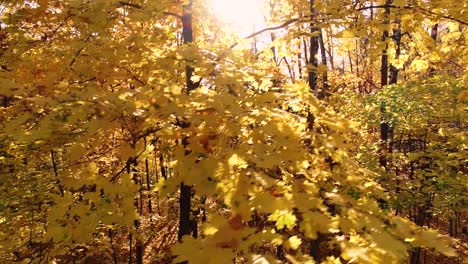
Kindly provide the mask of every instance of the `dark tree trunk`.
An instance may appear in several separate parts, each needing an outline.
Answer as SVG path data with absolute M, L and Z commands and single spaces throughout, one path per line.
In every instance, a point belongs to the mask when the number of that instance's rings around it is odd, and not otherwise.
M 298 68 L 299 78 L 301 81 L 303 77 L 302 70 L 302 62 L 301 47 L 301 43 L 299 40 L 298 47 L 299 52 L 297 56 L 298 62 Z
M 436 44 L 438 33 L 438 23 L 436 23 L 431 29 L 431 37 L 434 41 L 434 47 Z M 434 67 L 432 64 L 428 71 L 429 72 L 429 76 L 433 77 L 434 76 L 436 72 Z
M 136 252 L 136 263 L 139 264 L 143 264 L 143 253 L 144 249 L 143 248 L 143 244 L 142 240 L 140 236 L 138 236 L 136 240 L 136 246 L 135 250 Z M 135 220 L 135 227 L 138 233 L 140 233 L 140 222 L 139 220 Z
M 396 47 L 396 52 L 395 57 L 397 60 L 400 56 L 401 52 L 401 23 L 402 22 L 398 21 L 396 23 L 398 24 L 398 28 L 393 30 L 393 33 L 392 38 L 395 43 Z M 390 64 L 390 74 L 389 78 L 390 78 L 389 84 L 391 85 L 397 83 L 399 70 L 394 66 Z
M 308 81 L 311 93 L 312 91 L 318 98 L 317 76 L 318 58 L 319 43 L 320 29 L 316 27 L 314 0 L 309 0 L 310 8 L 310 13 L 312 17 L 312 21 L 310 24 L 310 32 L 312 35 L 310 39 L 308 69 Z M 309 253 L 316 261 L 319 255 L 320 239 L 312 240 L 311 239 L 310 244 Z M 315 118 L 312 113 L 308 112 L 308 128 L 313 129 L 314 122 Z
M 186 185 L 182 182 L 180 186 L 180 197 L 179 204 L 180 208 L 179 223 L 178 240 L 181 241 L 183 236 L 191 234 L 193 224 L 190 219 L 191 207 L 191 198 L 192 186 Z M 189 44 L 193 42 L 192 17 L 192 0 L 188 4 L 183 7 L 183 15 L 182 19 L 183 25 L 183 32 L 184 44 Z M 194 90 L 199 86 L 199 83 L 193 82 L 191 78 L 193 74 L 194 70 L 193 66 L 187 62 L 186 69 L 186 78 L 187 94 Z
M 131 232 L 129 235 L 129 264 L 132 264 L 133 262 L 133 250 L 132 252 L 133 247 L 132 242 L 133 238 Z
M 324 235 L 319 234 L 318 235 L 317 239 L 311 241 L 310 244 L 310 256 L 312 256 L 316 263 L 320 263 L 320 245 L 323 238 L 321 237 Z
M 384 88 L 388 85 L 388 47 L 387 40 L 389 36 L 388 30 L 386 28 L 389 23 L 390 7 L 392 0 L 386 0 L 385 2 L 386 8 L 385 6 L 384 21 L 384 26 L 385 28 L 383 32 L 382 39 L 386 47 L 382 50 L 381 63 L 381 87 Z M 386 145 L 388 140 L 389 130 L 389 125 L 385 119 L 381 120 L 380 131 L 381 147 L 380 152 L 380 165 L 385 168 L 387 167 L 386 150 Z M 386 112 L 386 107 L 382 104 L 381 109 L 382 116 L 384 116 Z
M 392 0 L 386 0 L 385 3 L 386 7 L 385 8 L 385 18 L 383 23 L 385 28 L 383 32 L 382 39 L 385 45 L 385 47 L 382 51 L 381 62 L 381 87 L 383 88 L 388 85 L 388 56 L 387 51 L 388 53 L 388 47 L 387 40 L 389 36 L 389 34 L 387 28 L 386 28 L 389 23 L 388 16 L 389 18 L 390 12 L 390 6 L 392 2 Z
M 193 42 L 192 16 L 192 1 L 189 1 L 188 5 L 184 6 L 183 11 L 184 12 L 182 17 L 183 27 L 183 36 L 184 44 L 189 44 Z M 187 93 L 189 93 L 194 90 L 199 86 L 199 82 L 193 82 L 191 78 L 193 75 L 194 71 L 194 67 L 188 63 L 187 62 L 186 69 L 186 79 Z
M 331 29 L 329 30 L 327 30 L 328 44 L 328 53 L 330 65 L 331 69 L 334 70 L 334 56 L 332 46 L 332 42 Z
M 319 30 L 316 26 L 314 19 L 313 20 L 310 25 L 310 32 L 312 35 L 310 38 L 309 54 L 308 73 L 308 80 L 309 86 L 311 91 L 315 93 L 316 97 L 318 95 L 317 84 L 317 75 L 318 59 L 317 59 L 319 44 Z M 314 0 L 310 0 L 310 10 L 311 16 L 315 16 Z
M 58 173 L 57 163 L 55 158 L 55 154 L 53 150 L 50 151 L 51 157 L 52 165 L 55 178 L 56 178 L 56 182 L 59 190 L 62 197 L 64 196 L 64 189 L 60 181 Z
M 182 183 L 181 182 L 180 191 L 180 197 L 179 204 L 180 208 L 179 225 L 178 240 L 181 241 L 183 236 L 191 234 L 191 226 L 192 224 L 190 220 L 191 198 L 191 186 L 186 185 Z
M 348 58 L 350 66 L 350 71 L 353 75 L 354 71 L 353 62 L 351 54 L 351 51 L 348 51 Z
M 127 173 L 133 172 L 133 177 L 132 177 L 135 184 L 141 183 L 141 177 L 137 176 L 138 169 L 137 168 L 138 162 L 137 158 L 131 157 L 127 163 Z M 142 240 L 140 236 L 137 236 L 136 241 L 135 249 L 136 259 L 136 264 L 142 264 L 143 262 L 143 245 Z M 140 187 L 140 192 L 138 198 L 135 199 L 135 205 L 141 215 L 141 202 L 138 202 L 143 198 L 141 194 L 141 185 Z M 140 220 L 135 218 L 134 222 L 134 226 L 137 233 L 138 235 L 140 231 Z M 130 259 L 132 259 L 132 235 L 130 232 Z
M 148 211 L 150 215 L 153 213 L 152 208 L 152 204 L 151 189 L 151 185 L 149 167 L 149 163 L 148 158 L 145 158 L 145 164 L 146 182 L 146 186 L 148 198 Z M 145 148 L 147 143 L 145 137 Z
M 117 254 L 114 244 L 114 240 L 113 242 L 114 235 L 111 228 L 110 230 L 109 228 L 108 233 L 108 235 L 110 239 L 110 243 L 112 251 L 113 263 L 116 264 L 117 264 Z
M 272 45 L 271 49 L 274 63 L 275 63 L 275 66 L 279 66 L 277 54 L 275 45 Z M 270 33 L 270 39 L 272 43 L 275 41 L 276 37 L 274 33 Z
M 164 156 L 162 152 L 159 157 L 159 164 L 162 178 L 165 179 L 167 179 L 167 172 L 165 167 Z
M 284 250 L 282 245 L 278 245 L 276 251 L 276 255 L 277 259 L 283 261 L 284 259 Z
M 319 99 L 322 99 L 329 95 L 328 73 L 327 59 L 326 56 L 326 50 L 323 37 L 322 31 L 320 28 L 319 45 L 320 43 L 321 57 L 321 63 L 326 66 L 326 68 L 322 74 L 322 90 L 319 94 Z

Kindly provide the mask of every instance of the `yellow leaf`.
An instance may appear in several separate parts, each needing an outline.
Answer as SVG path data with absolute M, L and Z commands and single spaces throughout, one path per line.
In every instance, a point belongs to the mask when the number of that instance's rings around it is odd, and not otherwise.
M 287 242 L 286 247 L 288 247 L 294 250 L 295 250 L 301 245 L 302 241 L 301 239 L 296 236 L 293 236 L 288 239 L 288 244 Z
M 352 30 L 348 29 L 346 29 L 339 33 L 339 36 L 342 38 L 354 38 L 355 36 L 354 32 Z

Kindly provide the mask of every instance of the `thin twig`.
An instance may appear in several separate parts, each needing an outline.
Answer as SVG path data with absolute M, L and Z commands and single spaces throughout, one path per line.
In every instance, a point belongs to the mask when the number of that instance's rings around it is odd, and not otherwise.
M 468 25 L 468 22 L 464 21 L 460 19 L 456 18 L 450 16 L 437 13 L 419 6 L 413 6 L 407 5 L 409 6 L 400 7 L 393 5 L 370 5 L 372 6 L 367 6 L 356 9 L 354 10 L 359 11 L 361 11 L 369 9 L 378 8 L 394 8 L 413 9 L 418 9 L 422 11 L 427 15 L 431 15 L 450 20 L 455 21 L 459 23 L 464 25 Z
M 78 57 L 84 49 L 85 47 L 85 45 L 83 45 L 84 46 L 80 48 L 77 52 L 72 60 L 69 65 L 71 67 L 75 62 Z M 89 34 L 85 41 L 83 42 L 86 44 L 89 40 L 91 38 L 92 34 Z
M 46 34 L 46 39 L 48 39 L 54 36 L 58 31 L 65 23 L 69 18 L 73 16 L 73 14 L 68 14 L 60 24 L 53 30 L 51 34 L 47 36 Z
M 52 164 L 53 167 L 54 175 L 56 178 L 56 180 L 59 190 L 61 194 L 61 196 L 64 196 L 64 190 L 59 179 L 57 165 L 55 160 L 55 156 L 53 150 L 50 151 Z
M 299 18 L 293 18 L 286 21 L 279 25 L 265 28 L 259 31 L 253 33 L 243 38 L 245 41 L 245 39 L 249 39 L 257 36 L 265 32 L 279 29 L 283 28 L 287 26 L 296 22 L 299 22 L 301 18 L 297 17 Z M 239 43 L 238 41 L 230 46 L 230 49 L 232 49 L 238 45 Z M 303 22 L 310 22 L 308 21 L 300 21 Z
M 143 9 L 143 6 L 142 6 L 138 4 L 130 3 L 122 1 L 119 1 L 119 4 L 123 6 L 126 6 L 138 9 Z M 182 16 L 172 12 L 164 11 L 165 12 L 161 12 L 165 15 L 173 16 L 179 19 L 182 19 Z

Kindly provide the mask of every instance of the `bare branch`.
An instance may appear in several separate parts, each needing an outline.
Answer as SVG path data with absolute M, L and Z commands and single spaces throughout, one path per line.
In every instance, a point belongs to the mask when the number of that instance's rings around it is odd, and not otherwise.
M 85 41 L 84 42 L 83 48 L 82 46 L 76 53 L 74 57 L 70 63 L 69 65 L 70 67 L 73 66 L 73 65 L 78 57 L 80 56 L 81 52 L 85 49 L 85 45 L 90 39 L 92 35 L 93 34 L 89 34 Z
M 356 9 L 356 11 L 360 11 L 375 8 L 379 8 L 377 9 L 383 8 L 387 8 L 387 7 L 391 8 L 414 9 L 418 10 L 417 9 L 421 10 L 424 14 L 429 15 L 430 15 L 454 21 L 464 25 L 468 25 L 468 22 L 463 20 L 446 15 L 440 14 L 430 10 L 423 8 L 419 6 L 408 6 L 400 7 L 393 5 L 370 5 L 372 6 L 367 6 L 360 8 Z
M 418 6 L 414 7 L 418 9 L 419 9 L 425 13 L 430 15 L 437 16 L 437 17 L 446 19 L 454 21 L 464 25 L 468 25 L 468 22 L 449 16 L 437 13 L 430 10 L 428 10 Z
M 259 31 L 253 33 L 243 38 L 244 39 L 249 39 L 257 36 L 265 32 L 279 29 L 283 28 L 289 25 L 300 21 L 300 18 L 295 18 L 288 20 L 279 25 L 265 28 Z M 235 47 L 240 43 L 238 41 L 230 46 L 230 50 L 231 49 Z M 301 21 L 304 22 L 309 22 L 307 21 Z
M 122 6 L 126 6 L 138 9 L 143 9 L 143 6 L 142 6 L 138 4 L 130 3 L 123 1 L 119 1 L 118 3 Z M 164 11 L 166 12 L 161 12 L 165 15 L 171 16 L 175 17 L 179 19 L 182 19 L 182 16 L 172 12 L 170 12 Z

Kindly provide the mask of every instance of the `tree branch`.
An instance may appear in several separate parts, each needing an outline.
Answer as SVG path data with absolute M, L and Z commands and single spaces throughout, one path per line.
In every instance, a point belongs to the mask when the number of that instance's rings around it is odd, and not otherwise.
M 70 67 L 73 66 L 73 65 L 78 57 L 79 57 L 81 53 L 85 48 L 86 45 L 85 45 L 90 39 L 92 35 L 93 34 L 89 34 L 85 41 L 84 42 L 83 48 L 82 46 L 76 53 L 74 57 L 70 63 L 69 65 Z
M 122 6 L 126 6 L 138 9 L 143 9 L 143 6 L 142 6 L 138 4 L 130 3 L 123 1 L 119 1 L 118 3 Z M 167 15 L 175 17 L 179 19 L 182 19 L 182 16 L 172 12 L 163 11 L 165 12 L 161 12 L 165 15 Z
M 265 32 L 279 29 L 283 28 L 289 25 L 300 21 L 300 18 L 294 18 L 289 20 L 288 20 L 279 25 L 265 28 L 259 31 L 253 33 L 243 38 L 245 41 L 245 39 L 249 39 L 257 36 Z M 236 42 L 230 46 L 230 49 L 232 49 L 238 45 L 239 43 L 240 42 Z M 302 21 L 305 22 L 309 22 L 307 21 Z
M 354 10 L 359 11 L 361 11 L 369 9 L 378 8 L 388 8 L 386 7 L 393 8 L 398 8 L 397 6 L 391 5 L 375 5 L 377 6 L 372 5 L 370 6 L 365 6 Z
M 468 25 L 468 22 L 460 19 L 455 18 L 450 16 L 437 13 L 430 10 L 428 10 L 418 6 L 417 6 L 414 8 L 422 10 L 424 13 L 435 16 L 442 18 L 443 18 L 457 22 L 464 25 Z
M 427 15 L 431 15 L 450 20 L 457 22 L 464 25 L 468 25 L 468 22 L 464 21 L 460 19 L 456 18 L 450 16 L 437 13 L 419 6 L 408 6 L 400 7 L 393 5 L 370 5 L 372 6 L 367 6 L 356 9 L 356 11 L 361 11 L 374 8 L 388 8 L 386 7 L 393 8 L 413 9 L 418 9 L 420 10 Z

